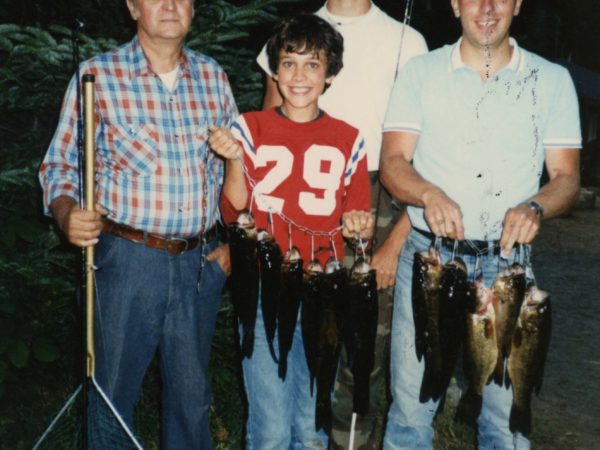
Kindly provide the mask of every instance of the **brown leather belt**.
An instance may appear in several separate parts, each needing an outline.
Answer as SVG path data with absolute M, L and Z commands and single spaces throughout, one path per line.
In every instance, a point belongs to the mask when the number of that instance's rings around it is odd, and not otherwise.
M 104 219 L 103 222 L 103 230 L 115 236 L 123 238 L 136 243 L 143 244 L 148 247 L 165 250 L 170 254 L 177 255 L 196 248 L 202 243 L 202 235 L 190 238 L 172 237 L 165 237 L 156 235 L 139 230 Z M 216 238 L 216 234 L 217 226 L 215 225 L 204 234 L 205 243 L 209 243 Z

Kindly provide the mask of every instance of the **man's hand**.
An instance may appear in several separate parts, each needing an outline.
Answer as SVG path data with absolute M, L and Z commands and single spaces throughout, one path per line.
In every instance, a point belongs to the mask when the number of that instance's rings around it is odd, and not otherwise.
M 74 199 L 64 196 L 56 198 L 52 203 L 51 208 L 54 217 L 60 229 L 65 235 L 71 244 L 81 247 L 86 247 L 95 245 L 102 230 L 102 217 L 109 212 L 97 204 L 94 211 L 82 210 Z
M 541 225 L 541 219 L 531 207 L 528 203 L 523 203 L 513 208 L 509 209 L 505 215 L 503 222 L 503 229 L 500 241 L 500 245 L 502 249 L 501 256 L 505 258 L 509 256 L 512 249 L 515 243 L 523 244 L 527 244 L 531 243 L 538 233 Z
M 207 261 L 216 261 L 220 266 L 226 275 L 228 277 L 231 273 L 231 268 L 229 248 L 228 244 L 222 244 L 213 251 L 206 256 Z
M 394 285 L 395 281 L 398 260 L 401 248 L 397 248 L 390 244 L 387 240 L 375 250 L 371 262 L 371 268 L 376 270 L 377 289 L 384 289 Z
M 395 285 L 395 280 L 399 256 L 411 229 L 411 224 L 406 211 L 404 210 L 384 241 L 375 251 L 372 258 L 371 265 L 377 272 L 377 281 L 378 289 L 383 289 Z
M 219 128 L 213 125 L 209 126 L 210 136 L 208 140 L 209 144 L 214 152 L 226 159 L 232 160 L 241 158 L 242 154 L 242 148 L 234 137 L 229 129 L 223 128 Z
M 433 187 L 423 194 L 424 216 L 432 232 L 437 236 L 446 237 L 460 241 L 464 240 L 464 228 L 462 220 L 462 212 L 459 205 L 449 198 L 443 191 L 436 187 Z
M 343 213 L 341 223 L 342 221 L 342 234 L 345 238 L 366 240 L 371 238 L 374 233 L 374 219 L 372 213 L 365 211 L 361 211 L 353 210 L 348 212 Z

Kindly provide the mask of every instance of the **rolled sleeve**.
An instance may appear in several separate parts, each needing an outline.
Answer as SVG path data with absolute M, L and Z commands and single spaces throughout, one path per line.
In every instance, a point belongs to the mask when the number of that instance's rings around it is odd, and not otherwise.
M 79 202 L 79 185 L 78 162 L 77 135 L 76 81 L 74 76 L 70 82 L 64 98 L 57 128 L 39 171 L 39 180 L 43 190 L 43 199 L 44 211 L 45 215 L 51 215 L 50 204 L 57 198 L 61 196 L 68 196 Z

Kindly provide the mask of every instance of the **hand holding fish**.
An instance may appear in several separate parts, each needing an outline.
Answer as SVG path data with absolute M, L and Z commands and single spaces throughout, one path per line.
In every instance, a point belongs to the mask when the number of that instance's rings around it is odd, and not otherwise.
M 434 187 L 423 194 L 422 198 L 424 210 L 424 216 L 432 232 L 437 236 L 446 237 L 459 240 L 464 240 L 464 228 L 462 220 L 462 212 L 459 205 L 451 199 L 439 188 Z
M 209 126 L 210 136 L 208 141 L 212 150 L 223 158 L 231 160 L 240 159 L 242 154 L 242 148 L 234 137 L 229 129 L 224 128 L 220 128 L 214 125 Z
M 503 229 L 500 241 L 500 245 L 502 249 L 502 257 L 508 257 L 515 243 L 523 244 L 527 244 L 531 243 L 538 233 L 541 225 L 541 218 L 531 206 L 527 203 L 522 203 L 513 208 L 509 209 L 505 215 L 503 222 Z
M 374 230 L 374 219 L 372 213 L 365 211 L 352 210 L 343 214 L 341 219 L 342 225 L 342 235 L 346 238 L 359 238 L 364 240 L 369 239 L 373 236 Z

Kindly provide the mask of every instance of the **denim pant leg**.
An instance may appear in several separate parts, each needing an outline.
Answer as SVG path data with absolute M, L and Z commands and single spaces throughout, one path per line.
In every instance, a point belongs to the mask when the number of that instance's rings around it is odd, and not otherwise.
M 424 360 L 418 361 L 415 349 L 415 335 L 411 296 L 412 286 L 413 256 L 415 252 L 429 248 L 429 240 L 412 231 L 402 251 L 397 273 L 391 336 L 391 387 L 392 401 L 388 415 L 384 439 L 384 450 L 400 450 L 431 449 L 433 436 L 432 422 L 438 403 L 431 400 L 426 403 L 419 402 L 419 394 L 424 368 Z
M 96 377 L 99 384 L 127 424 L 132 428 L 133 422 L 133 408 L 139 394 L 144 375 L 158 347 L 166 304 L 165 300 L 169 289 L 167 275 L 168 271 L 167 252 L 162 253 L 103 232 L 96 247 L 95 274 L 96 281 L 95 322 Z
M 211 400 L 210 385 L 208 377 L 208 364 L 217 315 L 221 299 L 221 293 L 226 277 L 217 261 L 206 262 L 201 266 L 202 253 L 198 252 L 189 252 L 182 255 L 172 257 L 172 281 L 169 301 L 164 322 L 162 337 L 159 346 L 162 381 L 162 448 L 167 450 L 190 449 L 206 450 L 213 448 L 209 425 L 209 409 Z M 215 240 L 201 250 L 205 255 L 215 249 L 218 244 Z
M 497 385 L 493 382 L 484 387 L 482 410 L 478 420 L 478 446 L 480 450 L 490 450 L 494 449 L 509 450 L 529 450 L 530 446 L 529 440 L 519 433 L 513 434 L 509 429 L 509 420 L 512 401 L 512 389 Z M 514 249 L 507 262 L 501 263 L 498 256 L 483 257 L 481 261 L 486 286 L 491 287 L 498 272 L 502 266 L 513 262 L 516 252 Z M 468 263 L 470 271 L 475 262 L 473 257 Z
M 97 380 L 127 423 L 131 426 L 134 406 L 146 371 L 156 351 L 160 346 L 163 389 L 162 422 L 162 448 L 170 449 L 189 448 L 211 449 L 207 412 L 209 400 L 206 379 L 206 366 L 215 320 L 225 276 L 217 264 L 206 265 L 202 275 L 203 294 L 199 296 L 198 283 L 202 249 L 198 249 L 176 256 L 103 233 L 96 254 L 96 281 L 97 287 L 95 323 Z M 213 243 L 203 250 L 208 251 L 217 244 Z
M 299 320 L 294 335 L 292 347 L 288 355 L 288 367 L 285 382 L 278 377 L 278 367 L 271 357 L 267 343 L 261 309 L 259 304 L 255 329 L 254 351 L 251 358 L 244 358 L 242 362 L 245 388 L 249 405 L 249 413 L 246 432 L 246 450 L 325 449 L 328 441 L 324 433 L 315 431 L 315 417 L 316 397 L 310 395 L 309 377 L 304 352 L 300 324 Z M 277 334 L 274 341 L 275 351 L 279 355 Z

